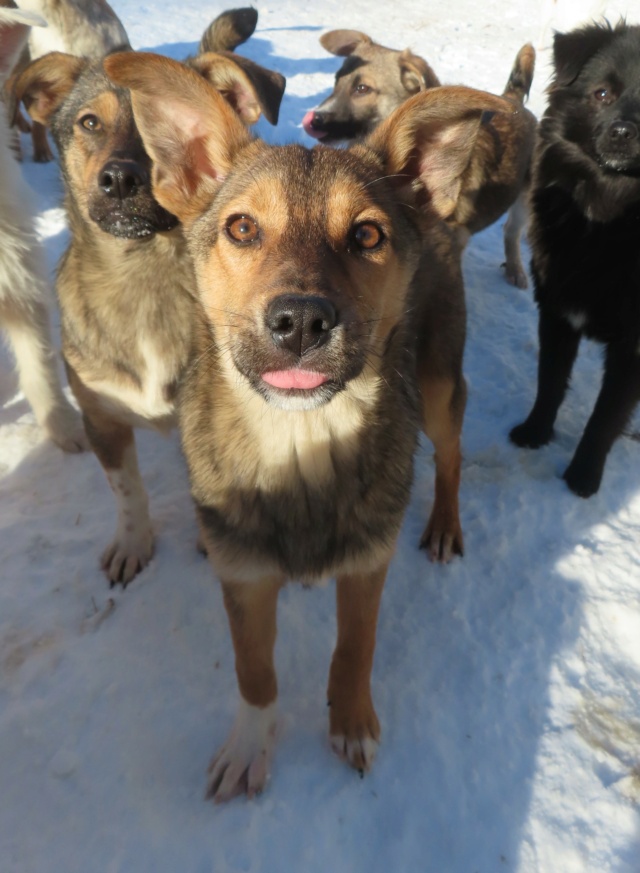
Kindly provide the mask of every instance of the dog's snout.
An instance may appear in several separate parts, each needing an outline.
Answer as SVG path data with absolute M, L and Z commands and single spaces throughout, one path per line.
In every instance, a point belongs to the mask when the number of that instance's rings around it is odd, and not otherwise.
M 609 138 L 617 142 L 638 139 L 638 128 L 632 121 L 623 121 L 619 120 L 612 123 L 609 128 Z
M 299 296 L 285 295 L 273 299 L 267 308 L 266 317 L 266 324 L 276 345 L 300 356 L 322 345 L 329 339 L 331 332 L 338 322 L 338 314 L 336 308 L 327 298 L 314 296 Z
M 133 161 L 119 160 L 111 160 L 102 168 L 99 178 L 99 186 L 108 196 L 121 200 L 134 196 L 139 189 L 148 181 L 148 175 L 142 166 Z

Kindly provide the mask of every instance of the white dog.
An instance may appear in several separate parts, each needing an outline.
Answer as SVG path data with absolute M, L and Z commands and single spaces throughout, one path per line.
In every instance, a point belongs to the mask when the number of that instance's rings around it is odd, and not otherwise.
M 79 415 L 66 398 L 60 384 L 55 351 L 51 345 L 48 310 L 45 300 L 46 283 L 39 244 L 34 233 L 33 211 L 29 208 L 30 192 L 10 149 L 10 134 L 4 107 L 0 102 L 0 325 L 7 335 L 16 359 L 21 389 L 31 405 L 37 420 L 54 442 L 67 452 L 78 452 L 88 447 Z M 17 9 L 0 7 L 0 89 L 13 68 L 32 25 L 46 25 L 39 16 Z

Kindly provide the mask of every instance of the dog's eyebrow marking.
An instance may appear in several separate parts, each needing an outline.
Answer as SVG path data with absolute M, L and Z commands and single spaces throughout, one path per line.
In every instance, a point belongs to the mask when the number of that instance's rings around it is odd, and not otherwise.
M 367 65 L 371 62 L 356 56 L 349 56 L 344 62 L 342 66 L 337 72 L 335 77 L 336 81 L 345 76 L 348 75 L 357 69 L 365 65 Z

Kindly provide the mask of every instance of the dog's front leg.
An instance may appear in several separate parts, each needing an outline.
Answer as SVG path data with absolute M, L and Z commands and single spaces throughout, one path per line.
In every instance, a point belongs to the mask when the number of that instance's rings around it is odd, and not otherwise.
M 459 493 L 462 460 L 460 440 L 466 400 L 466 384 L 461 374 L 456 378 L 440 378 L 426 377 L 421 380 L 424 430 L 434 446 L 435 452 L 434 456 L 436 471 L 434 505 L 427 525 L 421 539 L 420 546 L 425 549 L 432 560 L 446 563 L 456 554 L 462 555 L 464 550 L 462 530 L 459 515 Z
M 116 534 L 112 542 L 102 554 L 101 563 L 112 585 L 120 582 L 124 587 L 148 564 L 153 552 L 153 535 L 149 515 L 147 494 L 139 472 L 133 428 L 112 419 L 98 409 L 83 407 L 85 426 L 90 444 L 102 465 L 116 500 L 118 517 Z M 79 402 L 83 404 L 82 397 L 74 386 Z
M 226 742 L 214 757 L 209 768 L 206 797 L 221 803 L 245 792 L 250 798 L 262 791 L 266 785 L 275 741 L 276 720 L 277 683 L 273 657 L 276 634 L 277 597 L 284 580 L 278 577 L 269 577 L 259 581 L 245 582 L 222 582 L 225 607 L 227 612 L 235 654 L 235 661 L 240 700 L 234 726 Z
M 510 208 L 504 227 L 505 271 L 505 278 L 510 285 L 523 289 L 528 288 L 528 280 L 526 272 L 522 263 L 520 245 L 522 232 L 526 224 L 527 216 L 526 196 L 523 191 Z
M 335 752 L 355 768 L 361 771 L 369 770 L 375 757 L 380 737 L 380 727 L 371 697 L 370 682 L 375 646 L 378 611 L 388 566 L 386 562 L 382 567 L 371 573 L 361 574 L 344 574 L 337 577 L 336 584 L 337 614 L 337 642 L 331 664 L 328 687 L 328 701 L 330 708 L 330 741 Z

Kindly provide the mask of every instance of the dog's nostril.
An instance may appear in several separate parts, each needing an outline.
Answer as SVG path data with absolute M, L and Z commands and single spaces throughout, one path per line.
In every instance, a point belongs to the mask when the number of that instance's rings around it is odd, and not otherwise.
M 623 121 L 617 121 L 612 123 L 609 129 L 609 135 L 612 140 L 627 140 L 636 139 L 638 136 L 638 129 L 633 122 Z
M 322 130 L 324 126 L 325 121 L 324 117 L 321 113 L 315 112 L 311 120 L 310 125 L 312 129 L 317 130 Z

